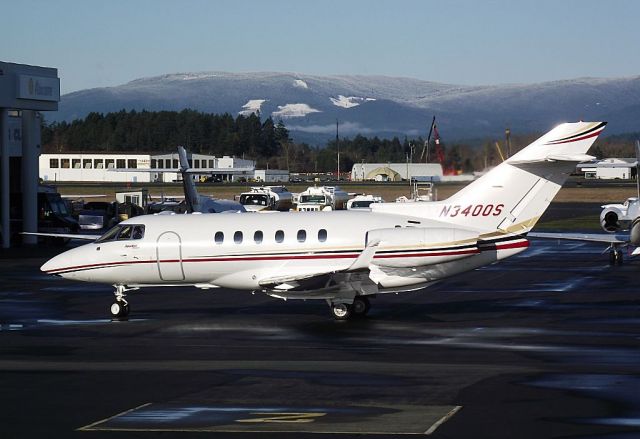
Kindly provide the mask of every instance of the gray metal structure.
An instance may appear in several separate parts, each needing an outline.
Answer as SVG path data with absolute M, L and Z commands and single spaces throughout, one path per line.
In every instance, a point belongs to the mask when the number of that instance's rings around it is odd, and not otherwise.
M 23 231 L 37 232 L 37 200 L 39 169 L 38 161 L 41 141 L 41 111 L 57 111 L 60 98 L 60 82 L 57 69 L 5 62 L 0 62 L 0 229 L 2 233 L 2 248 L 10 248 L 10 205 L 11 181 L 20 186 L 13 191 L 22 193 L 22 205 Z M 15 177 L 18 169 L 9 165 L 12 157 L 21 158 L 19 171 L 21 176 L 19 182 Z M 37 237 L 24 235 L 25 244 L 35 244 Z

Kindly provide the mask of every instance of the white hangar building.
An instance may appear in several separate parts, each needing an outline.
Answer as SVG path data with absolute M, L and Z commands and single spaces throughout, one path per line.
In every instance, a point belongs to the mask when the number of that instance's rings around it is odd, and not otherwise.
M 351 181 L 364 181 L 368 180 L 381 181 L 399 181 L 413 179 L 429 181 L 441 181 L 443 174 L 442 166 L 438 163 L 357 163 L 353 165 L 351 176 Z
M 577 165 L 577 172 L 584 173 L 584 177 L 587 179 L 637 179 L 637 159 L 633 158 L 607 158 L 596 162 L 582 163 Z

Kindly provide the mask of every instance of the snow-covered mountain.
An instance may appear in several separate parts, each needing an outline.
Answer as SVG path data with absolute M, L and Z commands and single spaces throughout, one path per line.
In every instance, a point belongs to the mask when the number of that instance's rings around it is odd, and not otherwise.
M 175 110 L 190 108 L 212 113 L 248 114 L 259 111 L 262 117 L 271 116 L 276 120 L 282 119 L 296 140 L 322 143 L 335 136 L 335 121 L 339 119 L 341 135 L 352 137 L 358 133 L 368 136 L 377 135 L 383 137 L 425 135 L 432 116 L 436 115 L 441 135 L 448 140 L 502 135 L 505 126 L 514 132 L 525 133 L 547 130 L 559 122 L 581 120 L 606 120 L 610 122 L 607 134 L 640 130 L 640 77 L 608 79 L 586 78 L 531 84 L 516 84 L 493 86 L 464 86 L 438 83 L 408 78 L 373 76 L 319 76 L 288 73 L 247 73 L 203 72 L 172 74 L 135 80 L 121 86 L 83 90 L 62 96 L 58 113 L 47 114 L 47 120 L 73 120 L 93 111 L 101 112 L 118 111 L 122 109 Z

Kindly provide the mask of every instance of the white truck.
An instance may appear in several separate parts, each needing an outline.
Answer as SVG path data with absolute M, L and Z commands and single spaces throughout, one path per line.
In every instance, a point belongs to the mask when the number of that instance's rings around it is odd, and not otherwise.
M 241 194 L 239 201 L 247 211 L 289 211 L 293 205 L 293 194 L 287 190 L 286 186 L 262 186 L 260 187 L 252 187 L 250 191 Z
M 337 186 L 321 186 L 319 187 L 313 186 L 304 191 L 299 194 L 296 209 L 298 211 L 311 211 L 334 210 L 340 210 L 345 209 L 349 197 L 348 193 L 342 190 Z
M 370 210 L 371 204 L 379 203 L 383 203 L 384 201 L 381 196 L 372 195 L 368 195 L 362 194 L 356 196 L 348 201 L 346 207 L 347 210 Z

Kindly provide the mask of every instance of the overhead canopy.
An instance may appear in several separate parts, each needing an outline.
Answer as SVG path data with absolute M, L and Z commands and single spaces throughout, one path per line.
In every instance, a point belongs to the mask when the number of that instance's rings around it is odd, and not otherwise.
M 401 181 L 402 179 L 399 173 L 390 168 L 391 167 L 379 167 L 374 169 L 365 175 L 365 179 L 392 181 Z

